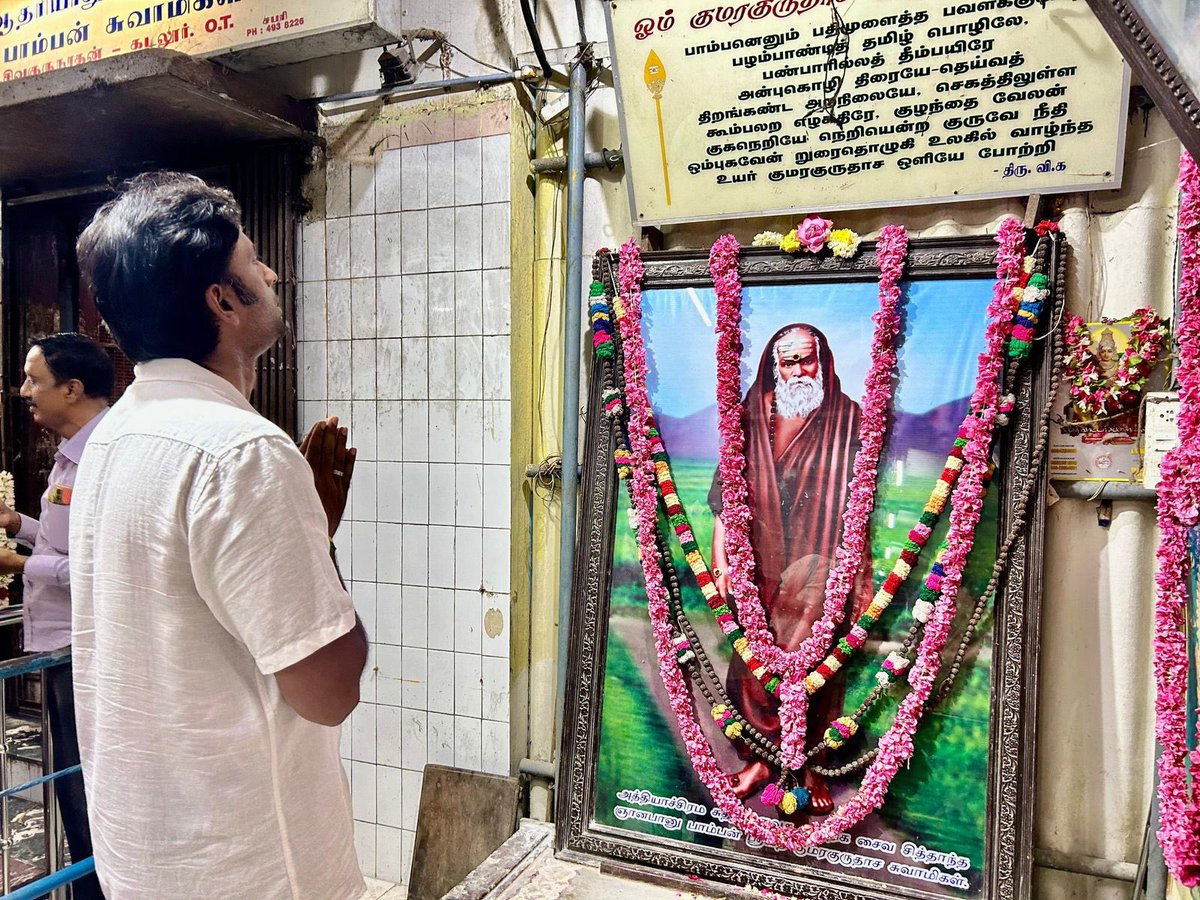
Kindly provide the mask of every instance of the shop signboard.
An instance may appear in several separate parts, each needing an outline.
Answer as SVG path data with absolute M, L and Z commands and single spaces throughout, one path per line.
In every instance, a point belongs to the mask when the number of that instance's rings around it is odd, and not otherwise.
M 155 3 L 144 0 L 0 0 L 0 79 L 7 82 L 152 48 L 171 49 L 197 56 L 221 56 L 269 44 L 375 26 L 378 0 L 226 0 L 164 0 Z
M 1119 187 L 1130 70 L 1083 0 L 984 0 L 977 2 L 850 0 L 763 0 L 715 4 L 713 0 L 611 0 L 605 3 L 614 62 L 632 217 L 639 224 L 663 224 L 798 212 L 893 206 Z

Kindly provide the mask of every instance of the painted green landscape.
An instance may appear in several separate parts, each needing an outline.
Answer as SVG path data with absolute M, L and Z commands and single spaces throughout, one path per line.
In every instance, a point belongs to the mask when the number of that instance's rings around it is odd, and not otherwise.
M 597 820 L 601 823 L 677 839 L 682 835 L 647 822 L 618 821 L 613 812 L 617 791 L 637 787 L 665 797 L 679 796 L 712 804 L 673 736 L 648 679 L 658 679 L 657 663 L 649 649 L 645 595 L 634 539 L 626 524 L 627 494 L 619 494 L 597 792 Z M 950 699 L 924 716 L 913 760 L 898 775 L 876 824 L 866 821 L 855 833 L 917 843 L 970 858 L 973 867 L 968 875 L 973 887 L 980 879 L 984 848 L 990 681 L 991 617 L 990 610 L 968 655 L 964 674 Z M 894 462 L 883 469 L 871 531 L 876 586 L 883 582 L 902 542 L 924 506 L 936 476 L 901 478 Z M 710 548 L 713 519 L 705 502 L 713 474 L 713 461 L 672 460 L 675 482 L 702 549 Z M 948 525 L 945 515 L 912 577 L 883 618 L 874 637 L 899 641 L 912 622 L 908 610 Z M 997 543 L 997 504 L 994 491 L 988 498 L 964 583 L 973 598 L 984 588 L 994 562 Z M 874 674 L 884 655 L 866 655 L 846 668 L 846 707 L 852 710 L 874 686 Z M 848 759 L 862 753 L 864 733 L 869 745 L 889 726 L 897 704 L 893 696 L 876 706 L 857 738 L 843 751 Z M 675 551 L 687 611 L 695 623 L 704 622 L 710 613 L 676 546 Z M 725 642 L 714 642 L 706 647 L 719 672 L 723 673 L 731 654 Z M 971 616 L 970 608 L 960 608 L 959 624 Z M 951 657 L 959 639 L 956 632 L 946 652 Z M 713 837 L 688 835 L 683 838 L 711 842 Z M 630 646 L 630 634 L 639 636 L 638 649 Z

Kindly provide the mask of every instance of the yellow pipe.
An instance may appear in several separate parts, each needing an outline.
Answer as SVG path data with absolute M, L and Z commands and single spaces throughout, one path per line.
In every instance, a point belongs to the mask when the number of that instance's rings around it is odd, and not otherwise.
M 514 436 L 522 422 L 527 423 L 529 462 L 535 466 L 561 453 L 562 391 L 561 382 L 562 332 L 565 231 L 565 182 L 553 176 L 542 176 L 534 180 L 532 263 L 530 293 L 528 385 L 520 385 L 521 394 L 529 393 L 529 417 L 521 420 L 514 409 Z M 528 641 L 528 758 L 548 763 L 556 758 L 555 736 L 559 542 L 560 538 L 561 498 L 557 489 L 534 491 L 530 542 L 532 555 Z M 530 791 L 530 816 L 548 820 L 552 815 L 552 799 L 548 787 L 535 780 Z M 535 144 L 537 157 L 556 156 L 564 152 L 562 134 L 539 128 Z M 524 177 L 528 177 L 528 161 L 526 157 Z

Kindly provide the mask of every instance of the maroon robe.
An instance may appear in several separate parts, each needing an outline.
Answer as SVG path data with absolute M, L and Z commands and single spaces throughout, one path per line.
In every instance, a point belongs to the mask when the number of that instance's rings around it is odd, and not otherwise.
M 794 323 L 781 329 L 770 339 L 760 361 L 758 375 L 743 401 L 743 423 L 746 439 L 746 470 L 752 514 L 751 538 L 756 562 L 755 579 L 767 618 L 778 644 L 789 651 L 799 647 L 823 612 L 826 580 L 839 542 L 856 452 L 859 448 L 860 406 L 842 392 L 827 339 L 817 328 Z M 819 363 L 824 385 L 824 400 L 784 448 L 772 448 L 770 430 L 775 381 L 773 353 L 779 337 L 799 326 L 811 332 L 817 338 Z M 727 690 L 733 702 L 751 724 L 773 739 L 779 739 L 778 701 L 769 696 L 736 654 L 727 675 Z M 844 686 L 840 678 L 819 691 L 810 707 L 808 745 L 815 743 L 832 720 L 842 713 Z M 851 607 L 838 634 L 844 634 L 873 598 L 869 544 L 848 601 Z M 708 500 L 715 514 L 721 510 L 721 484 L 715 476 Z

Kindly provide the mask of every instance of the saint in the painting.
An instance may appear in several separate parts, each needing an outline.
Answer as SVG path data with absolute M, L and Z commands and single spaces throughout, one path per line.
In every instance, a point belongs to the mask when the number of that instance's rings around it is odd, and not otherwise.
M 823 612 L 826 583 L 839 541 L 859 439 L 860 406 L 843 392 L 826 335 L 811 325 L 796 322 L 779 329 L 768 342 L 743 404 L 746 468 L 752 514 L 751 538 L 755 559 L 755 582 L 777 644 L 787 650 L 797 650 Z M 751 724 L 773 740 L 781 738 L 777 700 L 769 695 L 736 654 L 727 675 L 727 690 L 736 707 Z M 806 747 L 816 744 L 831 721 L 843 713 L 844 691 L 840 678 L 822 688 L 810 704 Z M 730 597 L 724 526 L 720 525 L 721 484 L 715 476 L 708 500 L 715 515 L 711 563 L 721 572 L 716 581 L 722 597 L 736 606 L 737 597 Z M 868 549 L 857 572 L 843 624 L 843 634 L 872 600 L 872 574 Z M 776 774 L 742 747 L 748 764 L 731 778 L 734 789 L 741 798 L 749 797 Z M 832 798 L 822 778 L 810 769 L 804 774 L 811 797 L 808 813 L 823 814 L 832 811 Z

